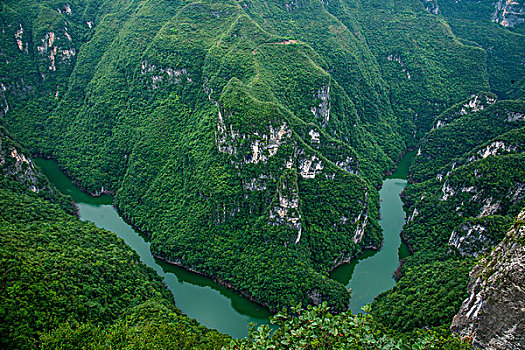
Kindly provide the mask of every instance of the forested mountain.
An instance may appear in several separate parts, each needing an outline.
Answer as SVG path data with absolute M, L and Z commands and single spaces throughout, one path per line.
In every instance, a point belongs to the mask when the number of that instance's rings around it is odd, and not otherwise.
M 374 303 L 373 313 L 384 323 L 402 331 L 431 326 L 437 327 L 449 325 L 467 295 L 468 274 L 474 262 L 474 258 L 490 252 L 503 238 L 520 213 L 525 206 L 525 105 L 524 100 L 498 101 L 492 96 L 480 94 L 460 103 L 436 117 L 435 128 L 422 139 L 418 154 L 411 167 L 412 178 L 417 181 L 405 190 L 403 199 L 409 217 L 401 233 L 415 254 L 406 259 L 400 271 L 401 278 L 394 289 L 379 296 Z M 507 299 L 511 308 L 522 302 L 519 294 Z M 518 251 L 513 259 L 523 264 L 525 257 Z M 497 264 L 507 265 L 504 255 L 500 255 Z M 480 321 L 479 327 L 491 327 L 482 323 L 494 321 Z M 509 337 L 508 341 L 517 342 L 519 337 Z M 493 335 L 502 336 L 499 331 Z
M 229 342 L 228 336 L 207 329 L 181 313 L 174 305 L 173 298 L 154 271 L 141 263 L 137 254 L 113 233 L 96 228 L 93 224 L 81 222 L 78 218 L 64 211 L 72 208 L 72 200 L 60 194 L 39 171 L 25 151 L 2 130 L 1 136 L 0 163 L 3 176 L 0 185 L 0 254 L 1 277 L 0 298 L 0 347 L 9 349 L 60 348 L 78 349 L 85 345 L 93 348 L 124 347 L 136 347 L 145 342 L 150 343 L 152 347 L 201 348 L 217 349 Z M 163 335 L 154 340 L 154 333 Z
M 415 254 L 404 261 L 397 288 L 380 296 L 374 306 L 375 319 L 401 331 L 448 325 L 467 293 L 468 273 L 475 257 L 483 255 L 500 241 L 524 205 L 525 183 L 523 146 L 525 74 L 523 1 L 421 0 L 196 0 L 5 0 L 0 3 L 0 89 L 1 123 L 13 136 L 2 129 L 2 149 L 14 139 L 28 147 L 23 159 L 6 149 L 2 159 L 17 163 L 3 171 L 18 182 L 1 182 L 13 193 L 21 186 L 34 186 L 25 201 L 51 200 L 72 213 L 71 203 L 35 173 L 28 154 L 51 157 L 89 193 L 115 193 L 115 207 L 133 226 L 150 235 L 152 253 L 166 261 L 204 273 L 276 311 L 295 302 L 318 305 L 326 300 L 333 311 L 345 310 L 350 294 L 343 285 L 327 277 L 329 269 L 358 255 L 363 248 L 379 249 L 382 241 L 377 188 L 407 147 L 420 150 L 411 169 L 412 183 L 403 197 L 410 217 L 403 234 Z M 418 285 L 428 286 L 418 302 L 408 298 Z

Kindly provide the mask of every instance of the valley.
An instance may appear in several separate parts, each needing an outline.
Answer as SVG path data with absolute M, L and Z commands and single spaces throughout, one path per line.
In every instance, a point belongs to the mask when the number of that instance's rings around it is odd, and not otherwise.
M 11 349 L 87 348 L 324 349 L 351 348 L 499 349 L 525 346 L 519 312 L 524 298 L 519 287 L 525 264 L 522 243 L 525 196 L 525 5 L 524 1 L 424 0 L 2 0 L 0 10 L 0 347 Z

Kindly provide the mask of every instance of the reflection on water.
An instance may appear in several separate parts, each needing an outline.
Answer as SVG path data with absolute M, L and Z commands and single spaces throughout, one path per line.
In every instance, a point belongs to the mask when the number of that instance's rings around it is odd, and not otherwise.
M 329 276 L 343 284 L 348 288 L 351 288 L 352 295 L 349 307 L 353 313 L 361 312 L 361 307 L 372 302 L 377 295 L 391 288 L 395 285 L 393 274 L 399 265 L 399 261 L 410 254 L 407 246 L 401 241 L 400 234 L 405 221 L 405 214 L 400 196 L 407 183 L 408 168 L 414 156 L 414 152 L 408 152 L 399 163 L 395 172 L 384 180 L 380 195 L 380 225 L 383 230 L 384 241 L 380 251 L 366 250 L 356 259 L 335 269 Z
M 99 227 L 114 232 L 138 253 L 143 263 L 152 268 L 161 276 L 169 289 L 173 292 L 177 306 L 186 314 L 208 327 L 217 329 L 234 337 L 245 337 L 248 333 L 248 324 L 254 322 L 259 324 L 268 323 L 269 312 L 259 305 L 249 301 L 245 298 L 203 276 L 166 263 L 152 256 L 147 237 L 137 232 L 120 217 L 112 205 L 112 196 L 108 195 L 94 197 L 80 191 L 78 187 L 61 171 L 55 161 L 51 160 L 37 159 L 36 161 L 43 171 L 59 190 L 66 194 L 71 196 L 78 206 L 81 220 L 90 221 Z
M 155 270 L 164 280 L 169 289 L 173 292 L 177 306 L 186 314 L 208 327 L 217 329 L 234 337 L 245 337 L 248 332 L 247 327 L 249 323 L 268 323 L 269 312 L 262 307 L 200 275 L 166 263 L 152 256 L 147 237 L 138 233 L 120 217 L 112 205 L 113 196 L 107 195 L 94 197 L 82 192 L 60 169 L 54 160 L 36 159 L 37 163 L 52 182 L 64 193 L 71 196 L 78 206 L 80 218 L 94 223 L 98 226 L 114 232 L 138 253 L 144 263 Z M 381 216 L 380 224 L 383 229 L 384 237 L 383 248 L 378 252 L 369 249 L 349 264 L 342 265 L 331 273 L 331 277 L 353 290 L 350 307 L 353 312 L 359 312 L 361 306 L 371 302 L 380 293 L 395 285 L 392 274 L 397 267 L 400 258 L 404 258 L 409 254 L 406 245 L 402 244 L 399 235 L 405 220 L 400 194 L 405 187 L 408 166 L 413 156 L 413 151 L 404 157 L 395 173 L 386 179 L 380 192 L 381 204 L 380 208 Z

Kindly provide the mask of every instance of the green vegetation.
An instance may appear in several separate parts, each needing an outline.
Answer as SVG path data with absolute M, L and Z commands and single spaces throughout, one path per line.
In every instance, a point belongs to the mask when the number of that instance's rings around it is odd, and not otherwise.
M 423 327 L 448 327 L 466 295 L 469 269 L 473 266 L 471 256 L 477 257 L 484 254 L 501 241 L 519 213 L 525 205 L 524 189 L 525 169 L 523 113 L 525 108 L 522 100 L 496 102 L 492 94 L 478 94 L 444 112 L 434 120 L 437 128 L 429 132 L 422 140 L 418 154 L 411 168 L 412 178 L 420 182 L 409 185 L 403 194 L 405 207 L 409 217 L 402 234 L 415 254 L 405 260 L 399 272 L 400 280 L 393 290 L 383 293 L 374 301 L 374 313 L 379 321 L 392 328 L 406 332 Z
M 488 106 L 481 111 L 467 114 L 455 120 L 445 127 L 434 129 L 423 138 L 420 148 L 421 156 L 417 157 L 411 167 L 413 181 L 419 182 L 436 176 L 445 165 L 460 157 L 474 148 L 502 134 L 512 130 L 524 127 L 525 121 L 521 115 L 525 109 L 525 100 L 517 101 L 500 101 Z M 438 116 L 436 120 L 442 120 Z
M 442 19 L 428 14 L 418 0 L 387 2 L 336 1 L 325 4 L 314 0 L 298 3 L 237 1 L 133 1 L 79 0 L 64 4 L 46 0 L 3 1 L 1 44 L 5 62 L 0 61 L 1 99 L 10 107 L 4 119 L 10 130 L 33 152 L 56 158 L 61 166 L 90 193 L 115 192 L 117 209 L 136 227 L 151 235 L 153 253 L 222 280 L 276 310 L 288 306 L 290 299 L 305 304 L 326 301 L 337 310 L 343 309 L 350 296 L 343 286 L 328 279 L 327 271 L 340 259 L 354 256 L 365 247 L 381 245 L 376 187 L 404 149 L 431 126 L 431 116 L 476 92 L 489 88 L 486 72 L 486 53 L 482 48 L 461 42 Z
M 1 268 L 0 307 L 0 347 L 9 349 L 58 348 L 66 349 L 91 348 L 107 348 L 108 343 L 117 348 L 141 348 L 147 342 L 152 349 L 158 346 L 183 348 L 216 349 L 227 343 L 228 337 L 215 331 L 211 331 L 184 315 L 175 307 L 171 293 L 167 290 L 153 270 L 143 265 L 135 252 L 113 233 L 97 228 L 92 224 L 82 222 L 55 204 L 42 199 L 28 183 L 34 176 L 38 181 L 37 186 L 48 185 L 47 180 L 34 167 L 30 158 L 26 159 L 33 172 L 18 173 L 16 178 L 4 177 L 0 187 L 0 264 Z M 4 173 L 13 167 L 8 156 L 1 166 Z M 2 144 L 2 153 L 14 149 L 12 144 L 6 144 L 4 136 Z M 50 187 L 40 188 L 44 197 L 49 193 Z M 60 203 L 64 203 L 60 195 L 55 195 Z M 23 150 L 17 148 L 21 155 Z
M 268 326 L 262 326 L 252 329 L 248 339 L 233 341 L 229 348 L 234 350 L 249 349 L 349 349 L 433 349 L 452 350 L 471 349 L 469 345 L 449 335 L 444 336 L 438 332 L 428 331 L 416 332 L 408 336 L 402 336 L 387 330 L 369 314 L 353 315 L 349 312 L 336 315 L 329 314 L 329 307 L 325 303 L 315 307 L 310 306 L 306 309 L 302 309 L 300 305 L 291 308 L 291 315 L 285 311 L 279 313 L 272 318 L 272 323 L 280 326 L 272 335 Z M 369 312 L 371 306 L 367 305 L 364 310 Z
M 417 266 L 408 270 L 392 290 L 379 295 L 375 300 L 372 312 L 376 319 L 387 327 L 405 332 L 417 329 L 435 327 L 450 323 L 467 294 L 468 274 L 473 264 L 469 261 L 460 261 L 446 260 Z
M 39 197 L 59 204 L 62 209 L 71 214 L 75 212 L 76 208 L 71 199 L 61 193 L 50 183 L 48 179 L 39 172 L 23 147 L 16 141 L 11 136 L 4 127 L 0 126 L 0 164 L 1 168 L 0 173 L 0 188 L 8 189 L 16 193 L 23 193 L 35 197 Z
M 343 285 L 328 278 L 328 272 L 338 261 L 358 255 L 364 247 L 380 247 L 382 239 L 378 219 L 378 185 L 406 148 L 421 146 L 410 173 L 415 183 L 405 190 L 405 204 L 411 218 L 403 233 L 415 254 L 404 262 L 399 287 L 379 298 L 376 319 L 404 331 L 424 326 L 446 326 L 464 289 L 469 256 L 481 255 L 500 239 L 523 203 L 523 146 L 525 74 L 523 62 L 524 27 L 509 29 L 491 22 L 492 4 L 441 0 L 436 14 L 433 1 L 407 0 L 260 1 L 250 0 L 118 0 L 4 0 L 0 5 L 0 123 L 33 154 L 51 157 L 89 193 L 114 192 L 116 207 L 135 227 L 150 235 L 153 254 L 210 276 L 259 301 L 275 312 L 293 302 L 318 305 L 326 300 L 333 311 L 344 311 L 350 295 Z M 90 344 L 94 347 L 141 347 L 158 327 L 166 331 L 154 346 L 162 347 L 178 339 L 191 348 L 210 336 L 210 345 L 223 342 L 222 336 L 205 331 L 178 314 L 161 285 L 113 235 L 74 220 L 62 211 L 75 212 L 72 204 L 37 173 L 32 164 L 11 154 L 19 145 L 2 128 L 2 218 L 6 260 L 6 280 L 16 286 L 17 276 L 28 275 L 24 290 L 15 288 L 8 298 L 23 298 L 22 291 L 42 288 L 48 272 L 42 266 L 50 264 L 58 275 L 62 265 L 70 274 L 53 280 L 66 298 L 76 291 L 65 288 L 81 269 L 96 275 L 85 287 L 73 309 L 64 308 L 64 300 L 35 295 L 19 319 L 5 312 L 9 346 L 36 344 Z M 436 295 L 422 295 L 414 305 L 408 297 L 420 278 Z M 451 302 L 431 316 L 417 312 L 438 300 Z M 475 95 L 483 102 L 483 108 L 463 109 Z M 122 259 L 121 277 L 106 283 L 107 273 L 114 274 Z M 43 265 L 22 265 L 23 260 L 40 258 Z M 57 315 L 42 316 L 49 301 Z M 436 282 L 451 286 L 445 298 Z M 445 273 L 456 265 L 458 273 Z

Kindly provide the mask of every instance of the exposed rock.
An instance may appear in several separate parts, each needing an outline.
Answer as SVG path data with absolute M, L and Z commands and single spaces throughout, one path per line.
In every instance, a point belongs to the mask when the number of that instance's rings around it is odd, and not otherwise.
M 319 119 L 322 126 L 325 127 L 328 123 L 330 119 L 330 85 L 327 85 L 320 88 L 314 96 L 320 100 L 319 105 L 311 107 L 311 111 L 317 119 Z
M 424 0 L 424 5 L 426 10 L 431 13 L 434 14 L 438 14 L 439 12 L 439 7 L 438 0 Z
M 387 58 L 388 61 L 393 61 L 398 62 L 401 67 L 401 71 L 406 73 L 408 80 L 411 80 L 411 76 L 402 59 L 400 55 L 396 55 L 390 54 Z
M 356 230 L 352 239 L 354 243 L 359 244 L 362 240 L 364 236 L 369 217 L 368 214 L 368 205 L 367 207 L 368 199 L 368 192 L 365 192 L 364 196 L 364 200 L 363 202 L 365 207 L 355 220 L 356 228 Z
M 22 26 L 20 23 L 20 27 L 19 29 L 15 34 L 15 39 L 18 47 L 20 51 L 23 51 L 24 46 L 22 40 L 24 31 Z
M 487 144 L 479 147 L 475 150 L 469 153 L 472 155 L 460 160 L 459 163 L 460 166 L 464 166 L 472 162 L 487 158 L 491 156 L 501 155 L 513 153 L 521 152 L 523 146 L 519 143 L 512 143 L 508 141 L 499 140 L 495 140 Z M 444 178 L 450 174 L 453 169 L 453 165 L 458 163 L 455 162 L 449 169 L 445 168 L 441 172 L 437 174 L 436 178 L 441 182 Z M 478 178 L 484 175 L 476 169 L 474 175 Z
M 414 220 L 417 215 L 419 215 L 419 210 L 416 208 L 414 208 L 413 212 L 411 214 L 407 219 L 407 222 L 410 222 Z
M 303 157 L 299 158 L 298 163 L 298 168 L 300 175 L 304 178 L 315 178 L 316 174 L 321 171 L 324 167 L 321 160 L 317 156 L 313 155 L 312 156 L 304 158 Z
M 451 330 L 454 334 L 472 341 L 474 349 L 525 349 L 525 228 L 524 224 L 525 216 L 525 209 L 518 216 L 516 223 L 501 243 L 471 271 L 468 289 L 468 297 L 453 320 Z
M 481 225 L 471 225 L 470 222 L 462 225 L 459 229 L 454 230 L 451 235 L 448 244 L 459 252 L 462 256 L 472 255 L 476 256 L 480 253 L 491 247 L 493 242 L 489 242 L 488 238 L 483 234 L 487 229 Z
M 9 111 L 9 105 L 7 101 L 6 95 L 7 87 L 2 83 L 0 83 L 0 108 L 4 115 Z
M 501 206 L 499 202 L 498 201 L 494 201 L 493 198 L 487 198 L 484 202 L 484 204 L 480 211 L 480 212 L 477 217 L 482 217 L 495 214 L 500 208 Z
M 345 160 L 337 161 L 335 163 L 337 167 L 350 173 L 356 174 L 360 173 L 358 172 L 360 171 L 356 170 L 357 166 L 355 161 L 352 157 L 348 156 L 347 156 Z
M 523 113 L 513 112 L 509 111 L 508 113 L 507 122 L 521 122 L 525 121 L 525 114 Z
M 39 193 L 42 189 L 39 185 L 39 178 L 40 174 L 37 172 L 31 159 L 24 154 L 19 152 L 19 150 L 13 146 L 5 143 L 7 140 L 4 135 L 0 134 L 0 166 L 1 172 L 4 177 L 9 177 L 27 186 L 31 192 Z
M 517 202 L 522 200 L 525 196 L 525 183 L 516 183 L 513 189 L 512 189 L 507 197 L 510 199 L 511 203 L 517 203 Z
M 244 190 L 251 191 L 262 191 L 267 189 L 266 179 L 267 181 L 268 177 L 269 176 L 262 174 L 258 176 L 260 177 L 250 179 L 248 182 L 243 182 L 242 186 Z
M 37 50 L 40 55 L 46 56 L 49 61 L 48 69 L 51 71 L 56 71 L 56 67 L 57 59 L 60 55 L 61 60 L 58 62 L 63 62 L 70 65 L 72 59 L 76 54 L 76 49 L 72 47 L 73 48 L 62 48 L 58 46 L 56 34 L 53 32 L 47 32 L 45 36 L 41 40 L 41 45 L 37 45 Z M 72 41 L 71 36 L 67 33 L 67 29 L 65 29 L 65 35 L 70 42 Z
M 302 217 L 299 208 L 299 199 L 296 175 L 292 175 L 292 171 L 287 171 L 281 178 L 277 190 L 277 201 L 273 203 L 269 213 L 269 223 L 272 225 L 286 225 L 297 231 L 297 235 L 295 241 L 296 245 L 300 241 L 302 232 Z
M 493 104 L 497 102 L 496 96 L 491 93 L 481 93 L 477 94 L 471 95 L 471 97 L 460 105 L 455 106 L 441 114 L 437 119 L 433 129 L 437 129 L 444 126 L 448 124 L 454 120 L 462 116 L 480 111 Z
M 513 151 L 517 148 L 510 145 L 505 144 L 503 141 L 495 141 L 488 145 L 485 149 L 481 150 L 478 151 L 478 155 L 482 158 L 487 158 L 487 157 L 503 153 L 508 153 Z M 469 157 L 469 161 L 477 160 L 476 158 L 470 159 Z
M 445 182 L 442 188 L 442 192 L 443 194 L 441 200 L 445 201 L 450 197 L 455 195 L 455 190 L 446 182 Z
M 217 130 L 215 134 L 217 147 L 220 152 L 235 156 L 242 153 L 243 157 L 242 160 L 231 158 L 232 163 L 252 163 L 256 164 L 260 162 L 265 162 L 270 158 L 276 155 L 279 148 L 284 142 L 291 137 L 292 131 L 285 122 L 275 129 L 273 125 L 268 125 L 268 129 L 263 133 L 259 131 L 252 134 L 241 133 L 234 130 L 231 124 L 227 125 L 223 114 L 219 107 L 218 114 Z M 240 140 L 246 140 L 245 145 L 250 148 L 243 151 L 245 152 L 239 152 L 240 144 Z
M 505 27 L 513 27 L 517 25 L 525 22 L 525 1 L 521 0 L 497 0 L 495 7 L 495 11 L 491 20 Z
M 312 129 L 313 130 L 310 130 L 309 134 L 311 138 L 311 142 L 314 143 L 319 143 L 320 141 L 320 133 L 319 133 Z
M 183 81 L 192 82 L 191 76 L 185 68 L 177 69 L 171 67 L 163 68 L 158 68 L 152 64 L 148 64 L 148 60 L 143 60 L 141 64 L 141 75 L 148 75 L 151 79 L 151 89 L 158 89 L 164 81 L 168 84 L 178 84 Z

